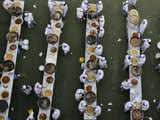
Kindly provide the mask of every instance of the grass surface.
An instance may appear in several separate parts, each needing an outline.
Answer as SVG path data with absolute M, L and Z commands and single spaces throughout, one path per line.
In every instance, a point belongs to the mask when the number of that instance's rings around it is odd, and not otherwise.
M 120 82 L 128 77 L 128 71 L 122 71 L 123 61 L 127 49 L 126 28 L 125 20 L 121 14 L 121 0 L 103 0 L 104 6 L 104 14 L 106 19 L 105 30 L 105 36 L 103 41 L 104 49 L 104 56 L 106 56 L 109 63 L 109 69 L 105 70 L 105 76 L 103 80 L 99 83 L 97 87 L 98 93 L 98 104 L 103 104 L 104 108 L 102 114 L 98 119 L 101 120 L 129 120 L 129 114 L 123 113 L 123 104 L 129 100 L 129 94 L 124 94 L 120 92 Z M 47 0 L 25 0 L 25 10 L 32 10 L 33 14 L 37 23 L 36 27 L 31 30 L 24 26 L 22 27 L 22 31 L 21 38 L 26 38 L 30 40 L 30 50 L 26 52 L 21 50 L 21 56 L 18 56 L 16 69 L 16 73 L 21 73 L 21 78 L 14 82 L 13 92 L 12 96 L 11 105 L 15 110 L 10 112 L 9 116 L 14 120 L 23 120 L 26 118 L 28 109 L 33 108 L 38 113 L 38 108 L 36 104 L 37 99 L 33 93 L 28 97 L 23 94 L 19 88 L 24 84 L 29 84 L 33 86 L 38 81 L 42 84 L 42 79 L 43 73 L 39 72 L 38 69 L 39 65 L 44 64 L 47 47 L 46 36 L 45 38 L 44 31 L 46 26 L 49 22 L 50 18 L 47 4 Z M 83 87 L 79 80 L 79 76 L 81 73 L 80 64 L 79 66 L 78 60 L 80 56 L 84 56 L 84 49 L 85 25 L 79 24 L 76 19 L 76 8 L 80 6 L 80 0 L 66 0 L 67 4 L 69 5 L 69 9 L 68 13 L 61 38 L 61 41 L 64 41 L 70 44 L 73 54 L 72 56 L 63 57 L 59 53 L 57 65 L 56 80 L 54 91 L 53 104 L 57 108 L 61 109 L 62 113 L 60 120 L 82 120 L 83 118 L 80 114 L 78 110 L 78 103 L 74 99 L 74 93 L 77 88 L 83 88 Z M 156 0 L 139 0 L 137 6 L 140 13 L 141 18 L 147 18 L 149 21 L 149 25 L 145 33 L 144 38 L 152 38 L 152 45 L 150 49 L 146 52 L 147 60 L 146 64 L 144 65 L 143 72 L 142 80 L 143 86 L 143 98 L 148 99 L 151 103 L 151 107 L 149 111 L 149 115 L 153 116 L 154 120 L 159 120 L 160 116 L 156 111 L 155 105 L 152 101 L 153 99 L 160 100 L 160 83 L 159 74 L 152 68 L 159 62 L 154 59 L 155 53 L 159 51 L 156 47 L 156 43 L 159 41 L 160 35 L 159 28 L 160 30 L 160 20 L 159 13 L 160 9 L 159 7 L 160 1 Z M 10 22 L 10 17 L 4 10 L 1 5 L 0 10 L 0 51 L 1 49 L 0 57 L 2 61 L 6 47 L 6 42 L 5 35 L 8 31 Z M 43 57 L 39 58 L 39 52 L 43 51 Z M 107 106 L 108 101 L 114 104 L 111 106 Z M 32 7 L 33 4 L 37 5 L 37 10 Z M 108 107 L 112 109 L 112 112 L 107 112 Z M 117 42 L 118 38 L 122 38 L 122 42 Z M 22 58 L 26 55 L 26 59 Z

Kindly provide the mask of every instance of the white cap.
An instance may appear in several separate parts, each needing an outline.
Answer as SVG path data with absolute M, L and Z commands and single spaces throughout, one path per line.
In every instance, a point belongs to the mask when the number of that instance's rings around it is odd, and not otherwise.
M 22 88 L 25 89 L 26 89 L 26 85 L 23 85 Z

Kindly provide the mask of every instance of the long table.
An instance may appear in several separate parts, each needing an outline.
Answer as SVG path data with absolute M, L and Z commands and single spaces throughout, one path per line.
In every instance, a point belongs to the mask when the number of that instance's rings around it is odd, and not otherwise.
M 94 53 L 92 53 L 88 52 L 88 48 L 92 46 L 95 47 L 97 46 L 95 45 L 90 45 L 87 43 L 87 39 L 85 42 L 86 46 L 85 44 L 85 64 L 87 64 L 87 62 L 90 58 L 91 54 L 92 55 L 98 56 Z M 84 86 L 84 90 L 86 90 L 86 88 L 88 85 L 92 86 L 92 93 L 93 91 L 96 95 L 97 97 L 97 91 L 96 80 L 91 81 L 93 82 L 85 82 Z M 88 28 L 92 27 L 91 26 L 91 22 L 94 20 L 92 19 L 87 18 L 86 29 L 86 38 L 90 33 L 90 32 Z M 88 115 L 87 112 L 84 112 L 84 120 L 96 120 L 97 119 L 95 115 Z M 96 107 L 97 103 L 97 98 L 94 103 L 91 104 L 92 107 Z
M 51 25 L 53 29 L 54 32 L 54 30 L 59 31 L 58 41 L 57 43 L 53 45 L 53 44 L 48 43 L 47 53 L 46 55 L 45 64 L 49 63 L 53 63 L 55 66 L 57 62 L 58 51 L 59 45 L 59 43 L 61 31 L 62 28 L 57 28 L 55 27 L 56 23 L 60 23 L 64 22 L 62 21 L 62 17 L 60 20 L 56 21 L 52 19 L 52 23 Z M 50 90 L 52 91 L 52 95 L 50 96 L 48 96 L 48 97 L 50 101 L 50 105 L 48 109 L 43 109 L 39 107 L 39 112 L 37 118 L 37 120 L 40 120 L 39 116 L 44 113 L 44 114 L 48 115 L 47 116 L 46 120 L 50 120 L 50 118 L 52 103 L 53 91 L 54 87 L 55 79 L 54 79 L 52 83 L 50 83 L 50 84 L 46 82 L 47 77 L 51 77 L 50 76 L 53 78 L 55 78 L 55 77 L 55 73 L 51 74 L 48 74 L 44 72 L 43 79 L 43 87 L 42 92 L 43 94 L 46 90 Z M 51 48 L 52 48 L 55 47 L 57 48 L 57 50 L 54 54 L 51 52 Z M 57 1 L 56 0 L 57 5 L 58 3 L 60 4 L 62 3 Z
M 137 85 L 130 88 L 130 101 L 132 101 L 136 98 L 140 98 L 141 101 L 142 99 L 142 87 L 141 83 L 142 85 L 141 80 L 141 75 L 137 77 L 134 76 L 131 72 L 131 64 L 129 67 L 129 77 L 130 79 L 134 78 L 139 81 L 138 82 L 138 83 Z M 131 23 L 128 17 L 127 18 L 127 27 L 128 41 L 128 50 L 132 49 L 133 48 L 138 50 L 140 54 L 140 46 L 136 47 L 132 46 L 130 42 L 131 38 L 133 33 L 138 32 L 139 32 L 139 25 L 135 25 Z M 131 120 L 132 120 L 132 110 L 130 113 Z M 131 92 L 134 91 L 135 91 L 135 93 Z
M 13 70 L 10 72 L 3 72 L 2 74 L 2 78 L 5 76 L 8 76 L 10 79 L 9 83 L 7 85 L 3 84 L 2 79 L 1 79 L 2 86 L 1 84 L 0 89 L 0 93 L 2 93 L 4 91 L 8 91 L 9 95 L 8 99 L 6 100 L 8 103 L 8 108 L 5 112 L 1 113 L 0 112 L 0 116 L 3 116 L 5 120 L 8 120 L 8 118 L 10 103 L 12 94 L 12 90 L 14 78 L 15 70 L 17 55 L 19 41 L 17 41 L 10 43 L 11 42 L 7 42 L 7 46 L 5 54 L 4 59 L 5 60 L 6 58 L 5 57 L 7 54 L 11 54 L 13 55 L 13 59 L 12 60 L 14 64 L 15 65 Z M 18 27 L 18 31 L 17 31 L 20 37 L 21 31 L 21 26 L 23 25 L 19 24 L 16 24 L 15 21 L 17 18 L 21 18 L 24 16 L 22 15 L 21 15 L 17 17 L 16 16 L 12 16 L 11 19 L 10 27 L 16 25 Z M 20 6 L 22 9 L 23 11 L 24 7 L 24 1 L 14 0 L 14 2 L 20 1 L 18 2 L 20 2 Z M 13 51 L 12 49 L 12 51 L 9 49 L 10 45 L 11 45 L 14 44 L 16 45 L 16 49 Z M 0 96 L 0 100 L 3 99 L 1 95 Z M 11 31 L 11 30 L 12 29 L 8 30 Z

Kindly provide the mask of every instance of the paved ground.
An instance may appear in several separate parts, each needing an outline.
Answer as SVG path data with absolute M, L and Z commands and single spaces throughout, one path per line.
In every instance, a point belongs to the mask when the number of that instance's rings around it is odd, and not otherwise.
M 128 94 L 124 94 L 120 92 L 119 86 L 121 81 L 128 77 L 128 71 L 122 71 L 123 61 L 127 48 L 126 31 L 125 20 L 121 14 L 121 0 L 103 0 L 104 6 L 104 14 L 106 18 L 105 31 L 105 37 L 103 41 L 104 49 L 104 54 L 108 59 L 109 65 L 109 69 L 105 71 L 105 76 L 104 80 L 99 83 L 98 88 L 98 104 L 104 104 L 104 108 L 102 114 L 99 118 L 99 120 L 125 120 L 129 119 L 129 114 L 123 113 L 123 104 L 129 99 Z M 21 74 L 21 78 L 14 82 L 13 95 L 11 103 L 11 107 L 14 107 L 14 111 L 11 111 L 9 116 L 14 120 L 24 120 L 27 115 L 26 111 L 31 108 L 37 111 L 36 98 L 33 93 L 31 96 L 27 97 L 21 93 L 20 89 L 21 85 L 26 84 L 34 85 L 37 81 L 42 82 L 42 78 L 43 74 L 40 72 L 38 70 L 39 65 L 44 64 L 47 46 L 44 34 L 44 30 L 46 26 L 49 21 L 49 13 L 47 5 L 47 1 L 41 0 L 25 0 L 25 10 L 30 10 L 34 13 L 35 19 L 37 23 L 36 27 L 30 30 L 23 25 L 21 38 L 28 38 L 30 41 L 30 50 L 26 52 L 22 51 L 17 61 L 16 72 Z M 78 113 L 77 104 L 74 99 L 74 93 L 77 88 L 83 88 L 79 81 L 79 76 L 81 73 L 80 66 L 78 62 L 79 57 L 84 55 L 84 47 L 85 25 L 80 25 L 77 21 L 75 16 L 76 14 L 76 9 L 80 4 L 80 0 L 66 0 L 69 6 L 69 9 L 66 24 L 65 24 L 61 40 L 66 42 L 70 44 L 72 48 L 73 55 L 71 56 L 64 57 L 60 55 L 58 57 L 58 63 L 57 67 L 56 80 L 54 92 L 53 105 L 61 109 L 62 113 L 60 120 L 82 120 L 82 116 Z M 148 113 L 153 116 L 154 120 L 159 120 L 160 114 L 156 112 L 155 105 L 152 101 L 153 99 L 160 100 L 160 91 L 159 93 L 160 85 L 159 74 L 152 68 L 159 62 L 154 59 L 155 52 L 158 52 L 156 45 L 160 38 L 160 31 L 159 33 L 160 25 L 159 6 L 160 2 L 157 0 L 139 0 L 137 6 L 140 13 L 141 18 L 147 18 L 149 21 L 149 25 L 146 32 L 144 36 L 145 38 L 152 37 L 152 45 L 150 49 L 146 52 L 147 57 L 147 61 L 143 69 L 143 99 L 149 99 L 151 103 L 151 108 Z M 2 60 L 5 51 L 6 45 L 5 35 L 8 31 L 10 20 L 10 16 L 0 6 L 0 60 Z M 39 52 L 43 51 L 43 57 L 39 58 Z M 112 107 L 107 106 L 108 101 L 113 103 Z M 32 8 L 33 3 L 39 7 L 36 9 Z M 112 112 L 107 112 L 108 107 L 112 109 Z M 122 38 L 122 42 L 117 42 L 118 38 Z M 22 58 L 26 55 L 26 59 Z

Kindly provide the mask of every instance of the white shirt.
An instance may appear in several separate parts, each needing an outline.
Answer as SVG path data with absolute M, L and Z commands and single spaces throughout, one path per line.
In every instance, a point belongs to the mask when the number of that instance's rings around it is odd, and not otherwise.
M 95 117 L 100 116 L 101 112 L 101 107 L 100 106 L 96 106 L 94 110 L 95 116 L 97 116 Z
M 145 63 L 146 59 L 146 58 L 145 54 L 141 54 L 140 57 L 139 65 L 141 66 Z
M 57 120 L 60 116 L 60 110 L 58 109 L 54 109 L 53 113 L 52 114 L 52 119 Z
M 121 87 L 126 90 L 130 89 L 132 85 L 131 84 L 130 80 L 126 81 L 126 80 L 121 83 Z
M 52 33 L 52 30 L 51 26 L 47 26 L 45 30 L 45 35 L 48 35 Z
M 48 0 L 48 5 L 50 12 L 52 11 L 54 3 L 54 0 Z
M 81 8 L 77 8 L 77 17 L 78 19 L 82 19 L 84 14 L 83 13 L 83 9 Z
M 141 22 L 140 27 L 140 34 L 143 35 L 146 29 L 148 23 L 146 19 L 145 19 Z
M 3 7 L 6 9 L 10 8 L 13 4 L 14 3 L 10 0 L 4 0 L 3 3 Z
M 34 19 L 32 13 L 26 13 L 27 16 L 25 16 L 24 20 L 29 23 L 31 23 Z
M 78 108 L 80 112 L 84 112 L 87 106 L 87 102 L 85 100 L 81 100 L 79 104 Z
M 75 95 L 76 102 L 77 101 L 79 101 L 83 96 L 85 92 L 84 89 L 77 89 Z
M 124 62 L 126 65 L 130 65 L 131 63 L 130 58 L 131 60 L 130 56 L 131 57 L 130 55 L 126 55 L 125 58 Z
M 138 0 L 128 0 L 129 4 L 136 6 L 134 5 L 136 5 L 136 1 Z
M 99 23 L 100 27 L 104 27 L 105 22 L 105 18 L 104 15 L 101 15 L 99 18 Z
M 66 43 L 62 43 L 62 49 L 65 54 L 67 54 L 70 50 L 70 46 Z
M 123 12 L 124 10 L 127 14 L 128 12 L 128 3 L 124 3 L 123 6 Z
M 99 69 L 96 75 L 96 79 L 97 83 L 101 80 L 103 79 L 104 75 L 104 71 L 100 69 Z
M 81 8 L 85 11 L 89 10 L 88 9 L 88 0 L 83 0 L 81 4 Z
M 124 108 L 126 112 L 130 110 L 130 109 L 133 105 L 133 103 L 129 101 L 130 102 L 127 102 L 124 106 Z
M 80 76 L 80 81 L 81 83 L 85 83 L 88 77 L 87 75 L 82 73 Z
M 41 94 L 42 89 L 42 85 L 40 83 L 36 83 L 34 89 L 34 90 L 37 95 Z
M 28 120 L 34 120 L 34 112 L 33 112 L 30 114 L 29 115 L 27 119 Z
M 99 38 L 103 38 L 104 34 L 104 28 L 102 27 L 101 26 L 98 34 Z
M 96 12 L 101 12 L 103 9 L 103 5 L 102 1 L 98 1 L 97 6 L 98 11 Z
M 149 105 L 150 106 L 148 101 L 146 100 L 142 100 L 142 104 L 141 102 L 142 106 L 142 110 L 145 111 L 149 109 Z
M 64 5 L 63 17 L 65 17 L 67 13 L 68 9 L 68 5 L 66 5 L 68 4 Z
M 97 62 L 99 62 L 99 66 L 101 69 L 107 67 L 107 62 L 105 58 L 106 57 L 99 57 L 99 61 Z
M 142 51 L 144 52 L 150 47 L 150 43 L 148 41 L 144 41 L 141 47 Z
M 96 55 L 100 56 L 101 54 L 102 56 L 103 50 L 103 46 L 101 45 L 97 45 L 96 50 Z

